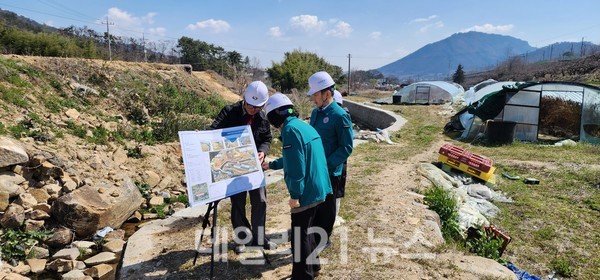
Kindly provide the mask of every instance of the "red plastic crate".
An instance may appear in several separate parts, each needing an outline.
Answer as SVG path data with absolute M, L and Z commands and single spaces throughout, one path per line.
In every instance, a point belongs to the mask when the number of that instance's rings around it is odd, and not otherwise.
M 452 145 L 448 144 L 444 144 L 440 149 L 439 153 L 445 156 L 459 161 L 467 165 L 483 172 L 488 172 L 491 168 L 493 164 L 492 160 L 473 153 Z
M 460 159 L 460 155 L 464 152 L 464 150 L 458 147 L 449 144 L 445 144 L 440 148 L 439 153 L 449 158 L 456 159 L 454 160 L 458 160 Z

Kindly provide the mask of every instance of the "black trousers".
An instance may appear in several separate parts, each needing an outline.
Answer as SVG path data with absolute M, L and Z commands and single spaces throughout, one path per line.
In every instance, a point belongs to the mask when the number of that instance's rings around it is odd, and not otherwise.
M 338 184 L 334 190 L 335 198 L 341 198 L 345 196 L 345 190 L 347 175 L 347 162 L 346 160 L 343 164 L 342 174 L 341 174 L 339 183 Z
M 317 211 L 315 219 L 314 226 L 322 228 L 327 234 L 328 240 L 331 235 L 335 221 L 336 214 L 335 193 L 341 179 L 341 176 L 336 176 L 330 175 L 330 180 L 332 185 L 333 193 L 327 195 L 325 201 L 317 206 Z M 314 237 L 317 247 L 321 241 L 321 236 L 316 233 Z
M 264 187 L 261 187 L 250 191 L 239 193 L 230 197 L 231 203 L 231 220 L 234 231 L 237 229 L 239 239 L 244 240 L 248 239 L 247 232 L 251 232 L 252 236 L 252 239 L 244 245 L 262 246 L 268 243 L 265 233 L 266 211 L 266 191 Z M 247 192 L 250 196 L 251 210 L 251 225 L 248 221 L 245 208 Z M 259 237 L 263 237 L 260 240 Z
M 320 266 L 318 263 L 318 259 L 309 259 L 310 254 L 314 251 L 315 247 L 314 234 L 308 234 L 308 229 L 312 227 L 314 222 L 317 209 L 317 207 L 312 207 L 300 212 L 291 214 L 292 230 L 292 248 L 293 260 L 292 275 L 291 279 L 295 280 L 314 279 L 314 269 L 319 270 Z

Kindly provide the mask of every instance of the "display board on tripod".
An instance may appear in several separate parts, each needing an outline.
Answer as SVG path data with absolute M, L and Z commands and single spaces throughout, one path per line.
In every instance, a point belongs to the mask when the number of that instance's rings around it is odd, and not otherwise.
M 249 125 L 222 129 L 202 131 L 180 131 L 179 136 L 184 165 L 187 188 L 190 206 L 194 206 L 208 203 L 228 197 L 241 192 L 261 187 L 266 185 L 251 129 Z

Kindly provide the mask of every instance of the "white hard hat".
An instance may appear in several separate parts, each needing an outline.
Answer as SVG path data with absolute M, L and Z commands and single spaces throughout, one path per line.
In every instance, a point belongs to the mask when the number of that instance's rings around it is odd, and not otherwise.
M 321 71 L 315 73 L 308 78 L 309 88 L 307 95 L 310 96 L 317 92 L 329 87 L 333 86 L 335 83 L 331 76 L 326 72 L 325 71 Z
M 334 89 L 334 93 L 333 97 L 336 103 L 343 104 L 343 99 L 342 95 L 339 91 L 335 90 Z
M 259 107 L 264 105 L 267 101 L 269 97 L 268 92 L 267 86 L 261 81 L 252 81 L 247 87 L 244 93 L 244 98 L 245 102 L 251 105 Z
M 293 104 L 289 98 L 285 95 L 279 92 L 277 92 L 269 98 L 269 99 L 266 103 L 266 111 L 268 115 L 272 110 L 288 105 L 292 105 L 293 107 Z

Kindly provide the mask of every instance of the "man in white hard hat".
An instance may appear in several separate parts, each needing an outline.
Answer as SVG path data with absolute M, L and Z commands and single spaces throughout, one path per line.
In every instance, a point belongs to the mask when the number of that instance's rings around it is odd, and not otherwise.
M 310 125 L 314 127 L 321 137 L 324 146 L 330 180 L 332 185 L 333 193 L 327 196 L 326 201 L 319 206 L 317 217 L 315 221 L 315 226 L 322 227 L 327 233 L 327 245 L 331 244 L 329 238 L 333 229 L 336 215 L 336 198 L 340 198 L 344 195 L 339 188 L 343 168 L 343 164 L 351 154 L 353 149 L 353 137 L 352 122 L 349 114 L 338 105 L 334 100 L 335 82 L 327 72 L 321 71 L 315 73 L 309 77 L 308 81 L 309 87 L 308 95 L 311 96 L 316 106 L 313 110 L 310 119 Z M 316 243 L 320 245 L 320 236 L 315 236 Z
M 335 225 L 339 225 L 344 222 L 343 218 L 339 216 L 339 211 L 341 203 L 341 199 L 345 196 L 345 190 L 347 175 L 347 160 L 343 164 L 342 172 L 335 197 L 336 199 L 336 213 Z M 343 96 L 338 90 L 334 90 L 334 99 L 337 104 L 345 111 L 349 113 L 348 108 L 343 106 Z
M 243 100 L 224 107 L 220 112 L 210 127 L 212 129 L 218 129 L 246 125 L 250 125 L 258 153 L 259 161 L 262 163 L 265 157 L 269 152 L 272 136 L 269 123 L 263 110 L 262 110 L 269 97 L 268 89 L 264 83 L 260 81 L 253 81 L 247 87 L 243 96 Z M 275 249 L 276 245 L 267 239 L 265 233 L 266 211 L 266 192 L 264 186 L 250 191 L 236 194 L 230 197 L 231 203 L 231 221 L 235 232 L 237 232 L 239 240 L 252 240 L 246 244 L 238 244 L 235 249 L 236 253 L 241 253 L 245 251 L 245 245 L 262 246 L 266 249 Z M 250 195 L 251 209 L 251 224 L 247 221 L 245 208 L 247 193 Z M 247 238 L 250 233 L 252 238 Z
M 284 179 L 290 195 L 289 205 L 291 209 L 293 266 L 291 279 L 312 279 L 319 274 L 320 266 L 318 258 L 309 259 L 315 248 L 314 235 L 307 232 L 313 225 L 318 206 L 324 202 L 327 194 L 332 192 L 323 145 L 320 137 L 314 128 L 297 118 L 298 114 L 289 98 L 281 93 L 275 93 L 266 104 L 267 116 L 270 123 L 281 131 L 282 147 L 282 157 L 269 163 L 265 161 L 262 165 L 263 169 L 284 169 Z

